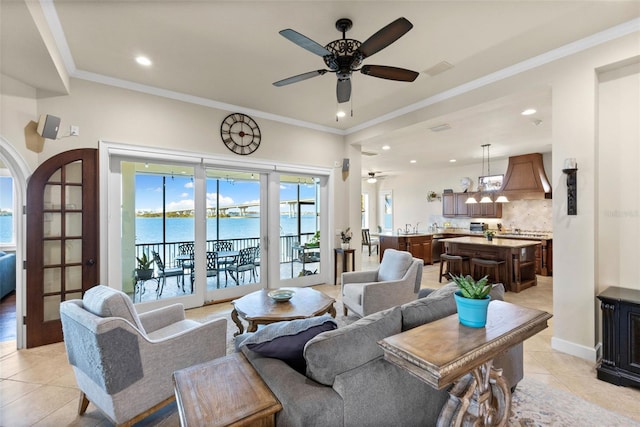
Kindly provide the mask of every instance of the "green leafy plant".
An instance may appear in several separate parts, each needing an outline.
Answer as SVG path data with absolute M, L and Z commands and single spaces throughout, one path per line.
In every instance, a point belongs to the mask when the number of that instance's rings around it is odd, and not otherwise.
M 452 279 L 458 286 L 463 297 L 471 299 L 483 299 L 490 293 L 492 286 L 488 282 L 488 276 L 485 276 L 476 282 L 470 275 L 465 276 L 459 275 L 461 276 L 452 275 Z
M 488 238 L 491 237 L 492 237 L 497 233 L 493 230 L 485 230 L 484 232 L 484 236 Z
M 146 253 L 143 253 L 141 257 L 136 257 L 137 263 L 138 261 L 138 267 L 136 267 L 140 270 L 149 270 L 154 261 L 153 260 L 148 258 Z

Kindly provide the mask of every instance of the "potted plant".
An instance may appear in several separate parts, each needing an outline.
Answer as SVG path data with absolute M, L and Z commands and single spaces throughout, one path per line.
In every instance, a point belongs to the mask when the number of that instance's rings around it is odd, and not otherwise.
M 136 270 L 136 275 L 139 280 L 148 280 L 152 278 L 153 274 L 153 269 L 150 268 L 154 261 L 148 258 L 146 253 L 143 252 L 142 257 L 136 257 L 137 263 L 138 261 L 138 266 Z
M 490 301 L 490 292 L 492 287 L 488 282 L 488 276 L 485 276 L 476 282 L 470 275 L 465 276 L 461 276 L 452 275 L 452 279 L 458 285 L 459 290 L 454 293 L 460 323 L 466 326 L 477 328 L 485 327 L 486 323 L 488 306 Z
M 493 236 L 496 234 L 494 230 L 490 230 L 488 229 L 484 231 L 484 236 L 488 239 L 486 240 L 491 241 L 493 240 Z
M 352 237 L 352 234 L 349 226 L 346 230 L 342 231 L 341 232 L 341 246 L 343 250 L 349 249 L 350 245 L 350 241 Z
M 316 231 L 314 235 L 310 240 L 305 246 L 308 247 L 319 247 L 320 243 L 320 231 Z

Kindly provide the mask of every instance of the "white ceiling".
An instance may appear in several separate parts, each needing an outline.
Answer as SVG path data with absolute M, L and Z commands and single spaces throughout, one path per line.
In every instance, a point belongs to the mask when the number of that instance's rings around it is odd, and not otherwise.
M 368 126 L 388 115 L 500 70 L 640 17 L 640 1 L 214 1 L 159 1 L 41 0 L 42 17 L 36 0 L 0 0 L 1 73 L 37 88 L 40 96 L 66 92 L 65 81 L 56 70 L 65 67 L 70 76 L 136 87 L 149 92 L 169 90 L 176 96 L 193 96 L 210 105 L 343 134 Z M 491 158 L 551 150 L 550 89 L 544 88 L 497 100 L 438 119 L 451 125 L 451 130 L 434 134 L 427 128 L 439 123 L 430 122 L 400 129 L 363 142 L 363 151 L 381 153 L 382 144 L 392 145 L 391 151 L 374 156 L 363 156 L 363 176 L 370 170 L 396 173 L 404 169 L 411 158 L 418 160 L 417 167 L 433 167 L 456 157 L 460 162 L 476 162 L 482 157 L 481 144 L 491 143 Z M 389 47 L 366 59 L 363 64 L 391 65 L 421 72 L 414 83 L 390 81 L 353 73 L 352 116 L 336 121 L 336 76 L 329 74 L 280 88 L 271 85 L 277 80 L 325 67 L 322 58 L 299 47 L 277 33 L 289 27 L 324 45 L 342 36 L 335 28 L 336 19 L 347 17 L 355 23 L 346 36 L 362 41 L 401 15 L 413 23 L 414 28 Z M 424 72 L 444 60 L 454 67 L 433 77 Z M 135 55 L 146 54 L 154 64 L 145 69 L 134 62 Z M 539 113 L 524 118 L 519 111 L 533 105 Z M 64 65 L 52 53 L 58 50 Z

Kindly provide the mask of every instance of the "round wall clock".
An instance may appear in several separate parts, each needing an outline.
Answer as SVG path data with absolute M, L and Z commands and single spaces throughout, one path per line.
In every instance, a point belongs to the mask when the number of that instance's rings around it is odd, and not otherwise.
M 226 117 L 222 122 L 220 132 L 223 141 L 227 148 L 233 152 L 240 155 L 247 155 L 253 153 L 260 146 L 261 138 L 260 130 L 256 122 L 249 116 L 239 113 L 233 113 Z

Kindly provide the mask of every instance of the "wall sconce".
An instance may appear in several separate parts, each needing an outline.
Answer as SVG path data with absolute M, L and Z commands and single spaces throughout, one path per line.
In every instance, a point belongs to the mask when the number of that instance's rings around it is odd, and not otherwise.
M 567 215 L 577 215 L 577 164 L 575 158 L 566 158 L 564 164 L 564 169 L 562 170 L 567 176 Z

